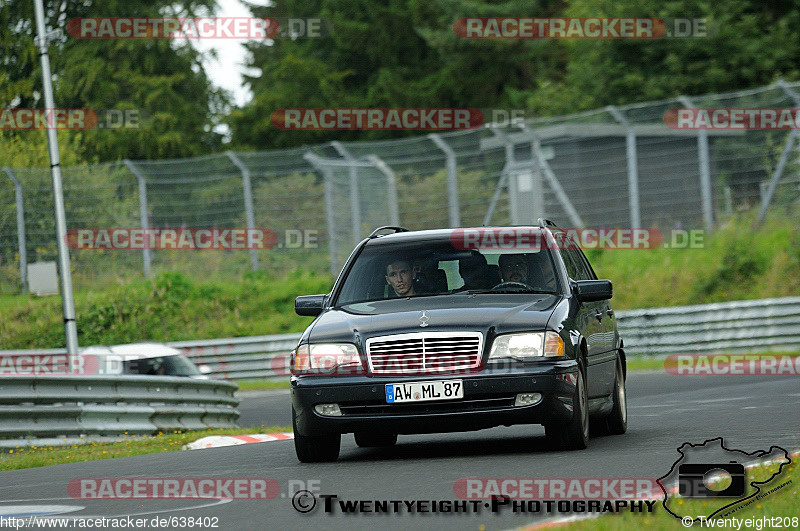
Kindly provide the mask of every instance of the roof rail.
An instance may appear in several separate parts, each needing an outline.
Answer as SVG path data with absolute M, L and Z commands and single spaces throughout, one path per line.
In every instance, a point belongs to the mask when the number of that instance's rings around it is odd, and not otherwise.
M 392 230 L 396 233 L 403 232 L 409 232 L 409 230 L 403 227 L 395 226 L 382 226 L 375 229 L 375 230 L 367 237 L 371 239 L 381 236 L 377 233 L 384 230 Z
M 552 221 L 546 218 L 538 218 L 537 222 L 540 228 L 552 227 L 557 228 L 556 224 Z

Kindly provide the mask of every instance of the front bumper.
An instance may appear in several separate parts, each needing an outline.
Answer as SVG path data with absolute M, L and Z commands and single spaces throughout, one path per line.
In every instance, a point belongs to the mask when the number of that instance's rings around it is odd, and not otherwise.
M 526 424 L 541 424 L 569 420 L 572 416 L 572 399 L 575 393 L 575 378 L 579 369 L 575 360 L 548 361 L 540 360 L 534 363 L 520 363 L 514 366 L 497 369 L 486 367 L 479 373 L 459 375 L 430 375 L 409 377 L 385 376 L 310 376 L 292 377 L 291 392 L 294 414 L 295 430 L 299 435 L 310 436 L 332 433 L 351 433 L 357 431 L 404 434 L 478 430 L 503 425 Z M 464 397 L 460 399 L 399 404 L 387 404 L 385 400 L 385 384 L 441 380 L 462 379 L 464 387 Z M 513 406 L 518 393 L 541 393 L 543 398 L 537 404 L 526 406 Z M 322 416 L 314 410 L 314 405 L 338 403 L 342 412 L 342 416 Z

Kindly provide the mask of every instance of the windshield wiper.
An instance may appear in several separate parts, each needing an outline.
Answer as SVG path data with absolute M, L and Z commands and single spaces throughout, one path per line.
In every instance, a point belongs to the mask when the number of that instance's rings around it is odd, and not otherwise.
M 461 292 L 456 293 L 475 294 L 555 294 L 551 291 L 536 290 L 524 289 L 507 289 L 499 290 L 485 289 L 480 290 L 468 290 Z

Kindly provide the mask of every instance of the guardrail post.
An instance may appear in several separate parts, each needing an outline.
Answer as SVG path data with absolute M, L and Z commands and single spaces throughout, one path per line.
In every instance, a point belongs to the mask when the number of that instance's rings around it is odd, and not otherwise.
M 766 194 L 762 199 L 761 207 L 756 221 L 754 225 L 754 229 L 758 227 L 762 222 L 765 216 L 774 194 L 778 183 L 782 177 L 784 169 L 788 159 L 789 154 L 798 138 L 797 129 L 791 129 L 783 150 L 781 157 L 770 181 Z M 779 87 L 792 99 L 796 107 L 800 107 L 800 95 L 790 87 L 786 83 L 782 78 L 775 84 Z
M 247 228 L 251 231 L 255 228 L 254 208 L 251 181 L 249 168 L 243 162 L 233 151 L 226 151 L 226 154 L 233 164 L 240 170 L 242 178 L 246 221 Z M 257 271 L 259 267 L 257 248 L 249 248 L 251 267 L 252 271 Z
M 698 157 L 700 176 L 702 207 L 705 229 L 709 234 L 713 229 L 713 225 L 714 221 L 713 216 L 712 189 L 710 171 L 709 146 L 707 129 L 698 129 L 698 137 L 697 141 L 698 149 Z M 687 96 L 681 96 L 677 99 L 687 108 L 697 108 Z
M 606 109 L 626 130 L 626 150 L 628 177 L 630 220 L 632 229 L 641 227 L 641 216 L 640 203 L 639 182 L 636 134 L 632 126 L 625 116 L 614 106 L 607 106 Z
M 448 197 L 448 206 L 450 226 L 454 228 L 461 226 L 460 217 L 460 210 L 458 192 L 459 194 L 457 171 L 457 162 L 455 153 L 451 146 L 444 141 L 439 134 L 434 133 L 427 135 L 444 154 L 446 158 L 447 181 Z
M 149 226 L 146 181 L 144 176 L 132 161 L 125 159 L 124 163 L 129 170 L 136 178 L 138 182 L 139 199 L 140 221 L 143 230 L 147 234 L 149 230 Z M 149 278 L 151 274 L 152 251 L 146 243 L 143 250 L 143 268 L 145 278 Z M 149 242 L 149 238 L 145 238 L 144 242 Z
M 19 264 L 22 287 L 22 293 L 26 294 L 28 290 L 27 273 L 27 256 L 24 213 L 24 205 L 22 185 L 9 167 L 2 168 L 14 185 L 15 189 L 16 214 L 18 246 L 19 252 Z
M 382 173 L 386 176 L 388 189 L 387 193 L 389 204 L 389 210 L 390 224 L 396 226 L 400 226 L 396 178 L 395 172 L 381 159 L 376 155 L 369 155 L 365 158 L 370 162 Z
M 309 151 L 304 154 L 304 159 L 308 161 L 312 166 L 322 174 L 324 182 L 324 191 L 329 257 L 329 262 L 331 274 L 335 279 L 338 272 L 338 258 L 336 244 L 336 232 L 334 211 L 333 198 L 332 167 L 323 164 L 321 158 L 316 155 L 313 152 Z
M 329 143 L 343 158 L 347 160 L 349 164 L 350 186 L 351 219 L 352 223 L 353 239 L 354 246 L 358 244 L 361 240 L 361 234 L 362 230 L 361 221 L 361 210 L 359 196 L 359 191 L 357 170 L 354 157 L 349 152 L 339 141 L 333 141 Z

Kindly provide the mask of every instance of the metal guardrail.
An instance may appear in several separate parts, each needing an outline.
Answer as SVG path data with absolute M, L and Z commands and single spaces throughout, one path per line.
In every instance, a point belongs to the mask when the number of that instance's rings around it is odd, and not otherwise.
M 800 351 L 800 297 L 779 298 L 636 310 L 617 311 L 618 326 L 628 355 L 663 355 L 687 353 L 758 352 L 771 350 Z M 197 364 L 209 366 L 211 377 L 233 380 L 250 379 L 265 379 L 280 380 L 288 377 L 290 351 L 296 346 L 301 334 L 289 334 L 172 342 L 167 344 L 180 350 Z M 64 349 L 23 351 L 30 354 L 64 354 Z
M 617 312 L 618 324 L 627 354 L 642 355 L 695 354 L 706 353 L 761 352 L 773 350 L 784 351 L 800 351 L 800 297 L 765 299 Z
M 215 380 L 196 380 L 179 377 L 147 376 L 10 376 L 0 378 L 0 439 L 56 438 L 60 437 L 152 434 L 162 431 L 189 430 L 236 427 L 238 399 L 234 395 L 237 388 L 236 384 Z
M 288 334 L 190 341 L 171 342 L 166 344 L 180 350 L 196 364 L 209 366 L 211 377 L 234 380 L 239 379 L 283 379 L 289 376 L 289 354 L 296 346 L 301 336 L 299 333 Z
M 617 311 L 618 324 L 627 355 L 663 355 L 689 353 L 756 352 L 772 350 L 800 350 L 800 296 L 686 306 L 623 311 Z M 282 379 L 287 377 L 289 353 L 296 345 L 301 334 L 279 335 L 168 343 L 185 352 L 195 363 L 208 365 L 214 377 L 233 379 L 256 378 Z

